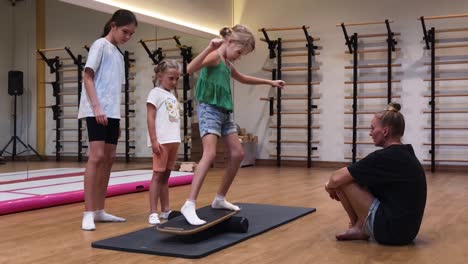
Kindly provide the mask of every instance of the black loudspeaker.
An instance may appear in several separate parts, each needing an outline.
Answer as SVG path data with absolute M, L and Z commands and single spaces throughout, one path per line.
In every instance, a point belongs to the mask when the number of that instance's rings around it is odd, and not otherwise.
M 23 93 L 23 72 L 21 71 L 9 71 L 8 74 L 8 94 L 13 96 L 14 95 L 22 95 Z

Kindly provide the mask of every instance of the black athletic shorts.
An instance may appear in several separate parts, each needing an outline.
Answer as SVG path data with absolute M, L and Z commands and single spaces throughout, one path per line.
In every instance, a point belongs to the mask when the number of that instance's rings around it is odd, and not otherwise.
M 108 122 L 107 126 L 102 125 L 97 123 L 95 117 L 86 117 L 86 121 L 88 134 L 88 138 L 89 142 L 94 141 L 105 141 L 105 143 L 110 144 L 117 145 L 118 140 L 120 131 L 120 119 L 111 118 L 107 118 Z

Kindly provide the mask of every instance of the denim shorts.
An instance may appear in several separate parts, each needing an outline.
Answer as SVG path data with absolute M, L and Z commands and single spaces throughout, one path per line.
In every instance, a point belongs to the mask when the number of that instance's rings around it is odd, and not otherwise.
M 374 238 L 374 227 L 375 215 L 380 204 L 380 201 L 376 198 L 375 197 L 369 209 L 368 214 L 365 221 L 364 226 L 364 231 L 369 237 Z
M 208 134 L 216 134 L 219 138 L 230 134 L 237 133 L 237 127 L 234 121 L 232 112 L 222 108 L 208 104 L 204 103 L 199 103 L 198 108 L 198 112 L 199 126 L 200 136 L 202 137 Z

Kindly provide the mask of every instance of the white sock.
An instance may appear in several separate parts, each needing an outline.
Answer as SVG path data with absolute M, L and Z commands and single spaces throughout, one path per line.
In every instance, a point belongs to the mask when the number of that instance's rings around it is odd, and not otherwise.
M 89 231 L 93 231 L 97 228 L 95 228 L 94 219 L 94 212 L 84 211 L 86 212 L 83 212 L 82 226 L 82 230 Z
M 104 209 L 100 209 L 102 210 L 95 211 L 94 214 L 94 220 L 100 222 L 125 222 L 126 220 L 126 219 L 114 216 L 105 212 Z
M 189 223 L 192 225 L 202 225 L 206 223 L 206 221 L 202 220 L 197 216 L 196 211 L 196 205 L 194 201 L 187 200 L 184 204 L 181 209 L 181 212 Z
M 239 211 L 240 209 L 239 207 L 233 204 L 226 201 L 224 196 L 216 195 L 216 196 L 212 203 L 212 208 L 217 209 L 226 209 L 234 211 Z
M 160 216 L 159 214 L 160 219 L 167 220 L 168 220 L 169 214 L 173 211 L 169 211 L 167 212 L 161 212 Z
M 148 220 L 149 224 L 153 225 L 160 224 L 160 221 L 157 213 L 153 213 L 149 215 Z

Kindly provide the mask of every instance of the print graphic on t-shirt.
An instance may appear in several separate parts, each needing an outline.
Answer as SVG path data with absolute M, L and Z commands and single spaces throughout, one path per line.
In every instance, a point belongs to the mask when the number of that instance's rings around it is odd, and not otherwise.
M 170 122 L 178 122 L 179 120 L 180 115 L 178 110 L 179 110 L 178 106 L 177 105 L 177 100 L 175 100 L 171 98 L 167 98 L 165 102 L 166 109 L 168 113 Z

